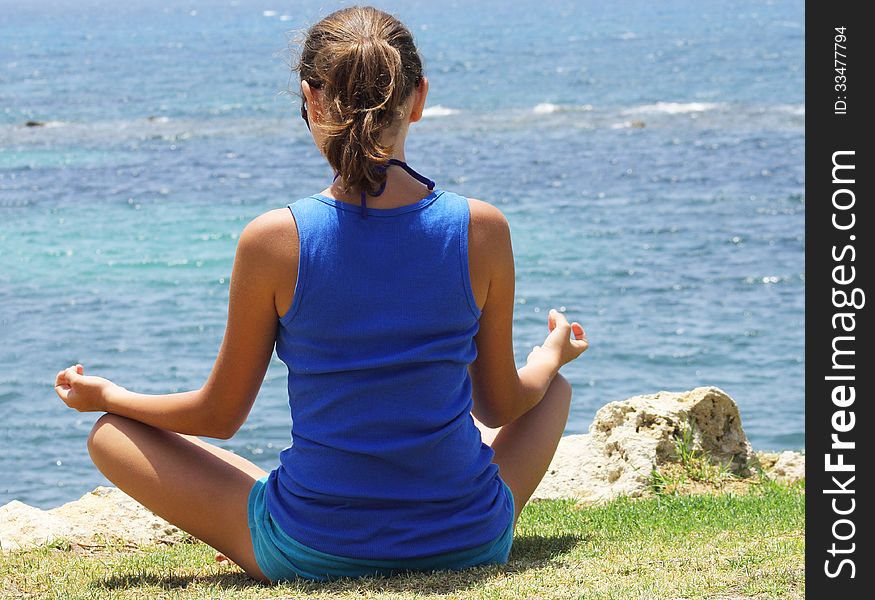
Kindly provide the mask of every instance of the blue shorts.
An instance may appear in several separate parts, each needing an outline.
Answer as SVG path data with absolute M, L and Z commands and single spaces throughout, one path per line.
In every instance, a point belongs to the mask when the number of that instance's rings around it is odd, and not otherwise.
M 265 489 L 268 476 L 266 475 L 254 483 L 248 499 L 248 520 L 256 561 L 265 576 L 273 582 L 300 578 L 319 581 L 325 581 L 341 577 L 355 577 L 381 575 L 390 575 L 409 570 L 460 570 L 479 565 L 494 564 L 505 564 L 508 559 L 513 539 L 513 517 L 504 531 L 498 538 L 475 548 L 427 557 L 403 560 L 379 560 L 357 559 L 337 556 L 312 549 L 289 537 L 271 517 L 265 506 Z M 511 505 L 513 515 L 513 496 L 509 487 L 502 481 Z

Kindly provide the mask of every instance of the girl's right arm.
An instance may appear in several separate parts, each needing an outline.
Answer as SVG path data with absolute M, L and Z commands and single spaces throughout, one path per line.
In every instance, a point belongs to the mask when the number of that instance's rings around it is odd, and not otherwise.
M 486 300 L 481 314 L 479 331 L 475 337 L 478 358 L 468 367 L 472 379 L 474 416 L 488 427 L 495 428 L 511 422 L 538 404 L 561 366 L 578 357 L 588 346 L 583 329 L 577 322 L 569 324 L 562 313 L 551 310 L 548 316 L 549 335 L 541 346 L 536 346 L 529 355 L 526 365 L 517 370 L 513 353 L 513 316 L 515 285 L 515 271 L 509 224 L 499 209 L 484 202 L 475 201 L 472 224 L 476 221 L 477 231 L 472 234 L 471 245 L 476 253 L 486 259 L 482 262 L 489 265 L 489 285 Z
M 227 324 L 220 349 L 207 382 L 197 390 L 167 394 L 141 394 L 130 391 L 102 377 L 85 376 L 82 364 L 57 373 L 55 391 L 67 405 L 79 411 L 103 411 L 130 418 L 155 427 L 185 434 L 230 439 L 246 419 L 259 391 L 274 350 L 278 320 L 275 298 L 279 283 L 287 277 L 286 266 L 290 216 L 287 209 L 273 209 L 252 220 L 240 233 L 230 280 Z

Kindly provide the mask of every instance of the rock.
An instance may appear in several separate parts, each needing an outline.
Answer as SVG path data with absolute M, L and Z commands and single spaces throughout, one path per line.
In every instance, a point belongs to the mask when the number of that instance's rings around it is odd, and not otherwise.
M 768 465 L 763 459 L 765 474 L 770 478 L 783 483 L 791 483 L 805 478 L 805 456 L 798 452 L 790 451 L 786 451 L 774 457 L 774 464 Z
M 598 411 L 587 434 L 563 437 L 544 478 L 532 498 L 576 498 L 586 503 L 600 502 L 623 496 L 639 496 L 648 490 L 653 469 L 663 464 L 675 461 L 675 440 L 688 424 L 692 425 L 692 447 L 700 450 L 738 475 L 747 476 L 757 460 L 743 430 L 737 405 L 726 393 L 715 387 L 701 387 L 687 392 L 675 393 L 661 392 L 607 404 Z
M 102 544 L 115 540 L 138 544 L 181 541 L 186 536 L 184 532 L 152 513 L 119 489 L 112 487 L 99 487 L 77 500 L 47 511 L 35 508 L 14 500 L 0 509 L 0 550 L 5 551 L 30 548 L 63 537 L 75 543 L 86 545 Z
M 25 126 L 28 127 L 42 127 L 46 125 L 46 122 L 34 120 L 29 120 L 25 122 Z
M 640 120 L 633 120 L 629 122 L 629 127 L 632 128 L 644 128 L 646 127 L 646 123 L 644 121 Z
M 66 537 L 73 533 L 73 526 L 50 513 L 17 501 L 13 501 L 0 508 L 0 551 L 6 551 L 37 546 L 51 541 L 58 537 Z

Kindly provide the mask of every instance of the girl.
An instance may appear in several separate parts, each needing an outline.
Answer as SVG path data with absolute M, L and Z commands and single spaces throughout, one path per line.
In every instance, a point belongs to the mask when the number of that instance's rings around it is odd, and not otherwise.
M 199 390 L 163 395 L 137 394 L 74 365 L 58 373 L 55 390 L 67 405 L 79 411 L 103 411 L 87 441 L 90 457 L 106 477 L 153 512 L 209 544 L 261 582 L 395 573 L 400 570 L 456 569 L 507 561 L 516 520 L 550 463 L 567 420 L 572 388 L 557 371 L 588 348 L 583 328 L 551 309 L 546 340 L 529 354 L 526 365 L 517 371 L 513 355 L 514 261 L 507 219 L 493 205 L 440 189 L 406 164 L 404 147 L 409 125 L 421 119 L 429 85 L 410 32 L 396 18 L 373 8 L 352 7 L 331 14 L 309 30 L 299 61 L 303 114 L 315 143 L 337 174 L 327 189 L 255 218 L 240 234 L 231 278 L 227 329 L 211 375 Z M 274 349 L 288 367 L 288 388 L 292 419 L 292 444 L 280 453 L 278 466 L 269 473 L 241 457 L 201 440 L 198 436 L 230 439 L 246 420 Z

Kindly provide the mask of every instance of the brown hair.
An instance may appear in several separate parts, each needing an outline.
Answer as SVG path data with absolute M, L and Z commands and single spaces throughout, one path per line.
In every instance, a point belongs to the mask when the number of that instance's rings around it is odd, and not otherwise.
M 322 117 L 320 126 L 325 135 L 322 151 L 347 191 L 354 189 L 375 193 L 385 181 L 386 172 L 378 167 L 385 165 L 393 150 L 381 141 L 381 134 L 393 124 L 400 108 L 420 81 L 422 74 L 422 62 L 410 32 L 397 18 L 375 8 L 354 6 L 333 12 L 311 27 L 307 32 L 296 70 L 309 85 L 323 91 Z

